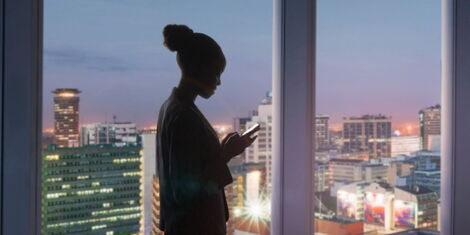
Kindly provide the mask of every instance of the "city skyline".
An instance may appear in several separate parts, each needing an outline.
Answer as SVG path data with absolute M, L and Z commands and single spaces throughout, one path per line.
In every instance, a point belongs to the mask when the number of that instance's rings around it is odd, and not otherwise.
M 74 87 L 83 91 L 82 96 L 81 124 L 108 121 L 115 114 L 121 120 L 134 121 L 140 128 L 154 125 L 158 108 L 178 81 L 179 72 L 175 62 L 175 54 L 169 52 L 162 46 L 161 29 L 166 23 L 187 23 L 196 31 L 207 33 L 216 39 L 223 48 L 228 60 L 228 66 L 222 77 L 222 85 L 211 100 L 198 99 L 197 104 L 213 123 L 230 123 L 233 117 L 246 116 L 247 111 L 254 109 L 267 91 L 271 90 L 271 41 L 272 7 L 270 1 L 220 1 L 189 2 L 142 1 L 137 3 L 128 1 L 64 1 L 50 0 L 45 3 L 44 102 L 44 129 L 52 128 L 52 97 L 49 91 L 59 87 Z M 319 0 L 318 4 L 317 39 L 317 113 L 331 115 L 331 128 L 336 130 L 343 117 L 382 113 L 392 117 L 393 128 L 405 130 L 408 125 L 417 132 L 417 114 L 420 109 L 439 103 L 439 43 L 439 1 L 399 1 L 378 3 L 368 0 L 350 2 L 342 0 L 329 1 Z M 222 22 L 214 22 L 212 18 L 220 18 Z
M 342 125 L 344 124 L 344 120 L 353 117 L 371 116 L 378 115 L 383 115 L 387 116 L 392 119 L 392 131 L 394 131 L 394 134 L 403 135 L 417 135 L 420 133 L 419 126 L 419 115 L 417 115 L 418 119 L 414 122 L 410 122 L 402 123 L 397 125 L 393 122 L 393 118 L 385 114 L 379 113 L 367 113 L 359 115 L 352 115 L 341 117 L 341 122 L 334 123 L 330 123 L 328 130 L 331 131 L 342 131 Z M 112 118 L 108 118 L 108 114 L 107 113 L 104 120 L 99 120 L 87 123 L 79 122 L 79 127 L 101 124 L 108 124 L 117 123 L 118 117 L 113 114 Z M 211 122 L 214 127 L 223 127 L 230 126 L 232 123 L 215 123 Z M 151 125 L 149 126 L 137 126 L 138 129 L 143 130 L 152 129 L 156 129 L 156 125 Z M 254 109 L 247 111 L 245 116 L 232 117 L 230 121 L 233 122 L 233 118 L 242 118 L 251 115 Z M 43 127 L 43 133 L 53 133 L 55 128 L 49 127 L 51 128 Z M 131 120 L 120 120 L 119 118 L 119 122 L 130 123 L 136 124 Z M 331 115 L 320 113 L 315 114 L 319 116 L 327 115 L 329 117 Z M 435 106 L 430 104 L 429 106 L 423 108 L 419 111 Z M 334 119 L 338 119 L 337 117 L 331 116 Z M 257 103 L 261 105 L 262 100 Z M 67 89 L 74 89 L 72 88 L 64 88 Z M 57 88 L 60 89 L 65 89 L 63 88 Z

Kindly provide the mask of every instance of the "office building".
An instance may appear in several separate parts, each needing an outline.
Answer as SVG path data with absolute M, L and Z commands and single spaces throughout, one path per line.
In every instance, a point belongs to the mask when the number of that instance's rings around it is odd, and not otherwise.
M 42 189 L 41 200 L 41 234 L 48 234 L 134 234 L 139 232 L 139 223 L 141 216 L 141 147 L 133 145 L 118 147 L 110 145 L 100 145 L 71 148 L 58 148 L 54 145 L 50 145 L 48 149 L 43 151 L 42 162 L 42 172 L 41 185 Z
M 440 169 L 434 169 L 436 170 L 429 169 L 431 170 L 414 170 L 412 174 L 412 185 L 417 186 L 422 188 L 426 188 L 440 195 L 441 181 L 441 173 Z
M 414 153 L 410 155 L 409 161 L 410 161 L 415 165 L 414 169 L 417 170 L 433 170 L 440 169 L 441 161 L 440 153 L 438 152 L 423 151 L 419 151 Z
M 430 150 L 430 144 L 429 135 L 441 135 L 441 109 L 440 105 L 436 105 L 420 110 L 419 113 L 419 118 L 420 138 L 420 142 L 421 146 L 420 146 L 422 150 Z
M 236 131 L 241 134 L 242 133 L 248 129 L 249 127 L 246 126 L 247 122 L 250 122 L 251 120 L 251 116 L 247 117 L 241 117 L 233 118 L 232 128 L 235 132 Z
M 365 115 L 360 117 L 353 117 L 343 118 L 343 143 L 342 152 L 347 153 L 360 152 L 365 151 L 369 152 L 369 159 L 384 157 L 391 157 L 391 118 L 381 115 Z
M 329 162 L 329 169 L 330 185 L 332 185 L 336 182 L 347 183 L 351 183 L 361 181 L 363 177 L 362 173 L 362 169 L 361 165 L 363 162 L 362 160 L 348 159 L 331 159 Z
M 356 151 L 354 152 L 344 152 L 340 154 L 339 153 L 339 158 L 346 159 L 353 159 L 358 160 L 367 161 L 371 160 L 369 156 L 369 152 L 367 151 Z
M 160 218 L 160 187 L 158 179 L 156 175 L 154 175 L 152 179 L 152 203 L 151 208 L 152 214 L 151 212 L 152 230 L 151 235 L 164 235 L 164 231 L 163 233 L 159 228 Z
M 138 141 L 138 137 L 137 128 L 135 124 L 131 122 L 110 122 L 96 123 L 84 125 L 81 126 L 81 135 L 80 142 L 81 146 L 87 145 L 106 144 L 120 144 L 124 145 L 128 143 L 136 144 Z
M 258 138 L 254 141 L 252 145 L 246 148 L 244 155 L 244 159 L 246 163 L 265 163 L 266 167 L 266 182 L 269 191 L 270 189 L 272 175 L 271 171 L 272 161 L 272 148 L 271 144 L 272 136 L 272 96 L 270 92 L 267 95 L 258 106 L 257 110 L 256 115 L 252 116 L 250 121 L 246 122 L 245 125 L 248 128 L 256 124 L 260 124 L 260 130 L 257 132 Z
M 154 187 L 154 179 L 156 172 L 156 131 L 146 131 L 141 133 L 142 141 L 142 176 L 141 180 L 142 200 L 141 204 L 142 206 L 142 214 L 140 226 L 140 235 L 152 235 L 152 209 L 153 201 Z
M 440 152 L 441 148 L 440 144 L 441 142 L 441 135 L 428 135 L 428 150 L 434 152 Z
M 314 130 L 315 136 L 315 150 L 324 149 L 326 149 L 330 147 L 330 143 L 329 124 L 329 116 L 327 115 L 316 115 L 315 122 L 315 127 L 314 125 L 315 131 Z
M 420 137 L 418 136 L 395 136 L 391 137 L 391 156 L 394 157 L 402 155 L 408 155 L 412 153 L 420 150 Z
M 54 103 L 54 142 L 59 148 L 66 147 L 78 147 L 79 143 L 79 102 L 80 100 L 79 95 L 80 91 L 77 89 L 60 88 L 62 89 L 57 89 L 52 92 L 55 95 L 53 99 Z

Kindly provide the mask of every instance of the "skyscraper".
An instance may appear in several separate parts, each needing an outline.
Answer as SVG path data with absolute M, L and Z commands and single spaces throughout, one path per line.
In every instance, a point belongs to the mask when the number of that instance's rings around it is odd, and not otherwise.
M 272 148 L 271 144 L 272 140 L 272 98 L 271 93 L 268 93 L 266 97 L 258 106 L 257 114 L 251 117 L 251 121 L 246 122 L 245 126 L 248 128 L 256 124 L 256 123 L 260 124 L 260 129 L 257 133 L 258 137 L 253 143 L 253 144 L 246 148 L 244 155 L 246 163 L 266 163 L 266 182 L 268 186 L 268 190 L 270 190 L 271 180 L 272 152 Z
M 54 101 L 54 142 L 59 148 L 66 147 L 77 147 L 79 144 L 79 96 L 77 95 L 81 92 L 77 89 L 62 88 L 52 91 L 53 94 L 55 94 Z
M 329 133 L 329 116 L 327 115 L 316 115 L 315 126 L 315 146 L 316 150 L 328 148 L 330 144 Z
M 420 137 L 420 142 L 421 146 L 420 146 L 422 150 L 430 150 L 431 143 L 430 139 L 434 136 L 440 136 L 441 118 L 441 105 L 436 105 L 420 110 L 419 113 Z
M 367 151 L 370 159 L 382 157 L 391 157 L 391 118 L 381 115 L 365 115 L 360 117 L 355 117 L 343 118 L 343 145 L 342 152 L 347 153 L 352 153 L 356 152 Z
M 146 131 L 141 134 L 142 138 L 142 169 L 143 173 L 141 182 L 142 186 L 142 210 L 141 229 L 140 233 L 143 235 L 152 235 L 152 216 L 153 194 L 158 192 L 154 192 L 153 188 L 155 187 L 153 184 L 155 180 L 156 168 L 156 131 L 150 130 L 152 131 Z
M 55 148 L 55 145 L 51 145 L 43 151 L 42 166 L 41 234 L 115 234 L 135 234 L 139 232 L 139 221 L 141 217 L 141 178 L 142 174 L 141 165 L 141 147 L 136 145 L 132 146 L 118 147 L 110 145 L 100 145 L 72 148 Z

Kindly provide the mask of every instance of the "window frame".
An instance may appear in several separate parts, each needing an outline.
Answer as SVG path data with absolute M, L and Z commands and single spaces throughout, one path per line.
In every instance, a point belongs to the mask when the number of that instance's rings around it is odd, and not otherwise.
M 315 92 L 315 14 L 316 0 L 273 0 L 273 7 L 273 95 L 272 170 L 273 174 L 271 210 L 271 234 L 276 235 L 287 234 L 313 234 L 313 169 L 313 139 Z
M 0 229 L 2 234 L 40 234 L 40 221 L 41 195 L 40 190 L 41 180 L 40 169 L 42 112 L 42 24 L 43 4 L 42 0 L 2 0 L 0 16 L 2 33 L 1 38 L 2 52 L 1 81 L 1 145 L 0 168 L 1 192 L 1 213 Z
M 470 159 L 467 155 L 470 151 L 470 146 L 467 142 L 470 138 L 470 123 L 465 121 L 470 119 L 470 85 L 470 43 L 470 15 L 470 1 L 462 0 L 441 0 L 441 107 L 441 176 L 441 197 L 439 222 L 441 234 L 463 235 L 467 233 L 468 227 L 468 211 L 470 211 L 470 188 L 466 187 L 470 176 L 470 172 L 467 168 L 470 164 Z
M 40 148 L 42 124 L 42 36 L 43 0 L 3 0 L 0 4 L 1 78 L 0 89 L 0 133 L 0 178 L 1 182 L 0 201 L 1 208 L 0 219 L 0 229 L 3 234 L 14 234 L 21 235 L 40 234 Z M 311 130 L 314 115 L 315 27 L 315 0 L 274 0 L 273 51 L 273 112 L 273 162 L 274 180 L 271 229 L 273 235 L 304 234 L 312 234 L 313 214 L 313 185 L 312 142 L 313 135 L 306 134 L 306 130 Z M 470 208 L 470 189 L 465 187 L 466 179 L 470 178 L 470 172 L 466 168 L 470 163 L 470 158 L 466 157 L 470 150 L 470 146 L 464 141 L 470 139 L 470 125 L 464 121 L 470 119 L 470 103 L 464 103 L 470 99 L 470 70 L 470 44 L 466 44 L 470 37 L 470 19 L 465 13 L 470 11 L 470 2 L 465 0 L 441 0 L 442 44 L 442 140 L 441 144 L 442 162 L 440 225 L 442 234 L 466 235 L 466 216 Z M 297 110 L 295 118 L 288 114 Z

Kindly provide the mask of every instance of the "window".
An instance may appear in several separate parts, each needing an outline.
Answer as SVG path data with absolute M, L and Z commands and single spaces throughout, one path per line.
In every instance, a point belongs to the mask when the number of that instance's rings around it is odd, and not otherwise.
M 438 207 L 440 199 L 440 183 L 441 162 L 440 141 L 441 136 L 440 75 L 440 1 L 400 1 L 387 2 L 367 1 L 353 2 L 319 0 L 317 7 L 317 74 L 316 111 L 320 118 L 336 131 L 343 132 L 339 142 L 317 141 L 316 155 L 328 157 L 316 160 L 315 170 L 318 171 L 325 166 L 329 169 L 315 175 L 315 232 L 330 234 L 381 234 L 398 233 L 416 229 L 428 231 L 433 234 L 438 234 Z M 343 162 L 354 163 L 341 166 Z
M 0 6 L 2 52 L 1 127 L 1 169 L 2 231 L 7 234 L 39 234 L 39 181 L 38 162 L 40 154 L 39 138 L 41 133 L 38 114 L 40 109 L 41 93 L 41 57 L 42 1 L 24 0 L 5 0 Z M 309 89 L 306 85 L 309 77 L 308 72 L 314 58 L 308 49 L 313 43 L 313 38 L 307 37 L 312 33 L 314 14 L 312 1 L 279 1 L 274 1 L 274 64 L 280 66 L 274 69 L 273 159 L 274 177 L 272 226 L 274 234 L 308 234 L 310 221 L 309 214 L 304 212 L 309 211 L 309 187 L 306 181 L 311 182 L 308 168 L 302 167 L 308 158 L 308 143 L 288 140 L 298 134 L 307 136 L 305 131 L 308 121 L 292 122 L 293 116 L 280 116 L 294 110 L 300 118 L 309 117 L 308 98 Z M 466 141 L 470 132 L 465 121 L 470 118 L 466 101 L 470 99 L 468 74 L 468 63 L 470 54 L 467 14 L 470 7 L 469 2 L 462 0 L 442 0 L 442 7 L 442 143 L 442 154 L 446 161 L 442 161 L 442 178 L 446 183 L 442 184 L 441 207 L 441 230 L 443 234 L 467 234 L 467 214 L 470 204 L 466 201 L 469 197 L 465 182 L 468 177 L 468 145 Z M 284 162 L 284 151 L 294 153 L 291 162 Z M 332 140 L 338 140 L 337 132 L 332 132 Z M 298 61 L 309 61 L 308 65 Z M 290 134 L 296 135 L 279 135 L 279 133 Z M 288 194 L 294 190 L 297 194 Z M 302 60 L 295 60 L 303 56 Z
M 229 64 L 221 77 L 222 85 L 210 100 L 198 98 L 196 103 L 211 123 L 221 139 L 230 131 L 242 132 L 255 123 L 260 123 L 259 139 L 242 154 L 231 161 L 229 167 L 235 181 L 225 189 L 230 212 L 230 220 L 227 224 L 228 234 L 269 234 L 270 225 L 271 159 L 270 139 L 272 110 L 271 75 L 272 2 L 266 1 L 215 2 L 211 1 L 186 2 L 69 1 L 46 0 L 44 7 L 44 72 L 43 103 L 42 180 L 41 233 L 46 234 L 78 233 L 151 234 L 163 234 L 157 227 L 160 216 L 158 181 L 155 177 L 156 123 L 159 107 L 168 97 L 173 87 L 177 86 L 180 72 L 176 65 L 175 55 L 163 47 L 162 29 L 165 25 L 171 23 L 186 24 L 196 32 L 203 32 L 214 38 L 222 48 Z

